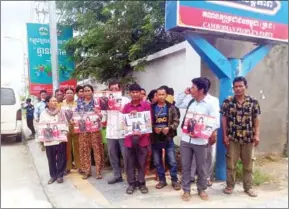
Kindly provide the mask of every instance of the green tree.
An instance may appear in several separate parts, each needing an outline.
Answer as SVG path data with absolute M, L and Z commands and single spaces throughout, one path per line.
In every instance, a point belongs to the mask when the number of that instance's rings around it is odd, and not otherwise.
M 113 78 L 119 79 L 124 83 L 132 82 L 135 78 L 131 76 L 133 71 L 143 71 L 145 62 L 144 59 L 138 62 L 136 66 L 132 67 L 130 63 L 145 57 L 153 53 L 183 41 L 183 38 L 176 34 L 168 33 L 164 29 L 165 6 L 165 1 L 57 1 L 57 7 L 62 13 L 61 24 L 72 25 L 77 35 L 66 44 L 66 49 L 73 54 L 73 58 L 77 63 L 75 73 L 78 78 L 86 78 L 90 76 L 101 82 L 106 82 Z

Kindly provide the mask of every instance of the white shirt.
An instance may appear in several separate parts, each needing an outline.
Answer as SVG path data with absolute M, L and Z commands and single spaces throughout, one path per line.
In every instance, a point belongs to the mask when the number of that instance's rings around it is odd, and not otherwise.
M 34 117 L 35 119 L 39 119 L 40 118 L 40 114 L 45 110 L 46 104 L 44 101 L 39 101 L 41 102 L 36 103 L 34 113 Z
M 121 126 L 122 118 L 123 116 L 121 111 L 107 111 L 107 123 L 106 134 L 106 138 L 111 139 L 120 139 L 124 138 L 124 134 L 122 130 L 121 131 Z M 131 101 L 129 98 L 122 96 L 122 98 L 121 102 L 122 102 L 121 106 L 122 110 L 124 106 Z
M 216 124 L 214 128 L 214 130 L 218 129 L 220 126 L 219 100 L 215 97 L 209 94 L 207 94 L 203 100 L 199 102 L 195 100 L 190 106 L 188 110 L 188 112 L 195 112 L 198 114 L 203 114 L 217 118 L 216 119 Z M 184 93 L 182 93 L 178 95 L 177 100 L 175 106 L 179 108 L 187 108 L 189 102 L 193 99 L 191 95 L 187 95 Z M 182 139 L 183 141 L 197 145 L 206 145 L 209 141 L 206 139 L 197 138 L 193 138 L 186 134 L 182 134 Z

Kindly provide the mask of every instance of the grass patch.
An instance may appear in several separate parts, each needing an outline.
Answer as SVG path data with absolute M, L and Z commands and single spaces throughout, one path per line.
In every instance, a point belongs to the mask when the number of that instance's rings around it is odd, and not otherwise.
M 272 180 L 272 176 L 269 175 L 269 174 L 262 172 L 258 169 L 254 169 L 253 176 L 253 183 L 254 185 L 259 186 L 265 183 L 271 182 Z M 241 162 L 241 160 L 238 160 L 236 168 L 236 178 L 237 180 L 242 181 L 243 179 L 243 166 Z

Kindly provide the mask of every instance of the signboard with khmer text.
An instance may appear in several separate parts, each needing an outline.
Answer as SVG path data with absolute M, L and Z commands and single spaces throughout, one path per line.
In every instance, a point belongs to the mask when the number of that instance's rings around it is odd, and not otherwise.
M 52 84 L 52 72 L 51 61 L 50 42 L 50 38 L 49 25 L 45 24 L 27 23 L 28 52 L 29 62 L 29 84 L 30 94 L 37 96 L 39 95 L 39 91 L 45 89 L 50 95 L 53 91 Z M 76 87 L 76 79 L 71 79 L 71 74 L 74 69 L 74 62 L 72 61 L 64 48 L 66 42 L 73 37 L 73 31 L 71 27 L 62 27 L 58 29 L 58 62 L 59 78 L 60 84 L 60 88 Z
M 259 39 L 268 40 L 276 42 L 288 42 L 288 1 L 247 1 L 243 0 L 233 1 L 220 1 L 201 0 L 197 1 L 166 1 L 166 30 L 183 31 L 188 29 L 208 34 L 212 33 L 220 36 L 224 34 L 236 39 L 258 40 Z

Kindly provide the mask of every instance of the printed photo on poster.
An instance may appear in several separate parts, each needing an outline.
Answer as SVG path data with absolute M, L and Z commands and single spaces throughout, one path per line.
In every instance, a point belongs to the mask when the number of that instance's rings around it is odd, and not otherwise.
M 93 112 L 89 112 L 85 113 L 74 112 L 73 116 L 74 128 L 74 132 L 77 133 L 95 132 L 101 129 L 101 119 L 97 114 Z
M 195 113 L 191 112 L 188 112 L 186 116 L 184 124 L 183 129 L 182 128 L 183 133 L 193 136 L 194 138 L 198 138 L 207 139 L 209 138 L 214 130 L 214 127 L 216 127 L 216 118 L 211 116 L 200 114 Z
M 57 141 L 61 141 L 66 142 L 67 140 L 68 127 L 66 123 L 62 123 L 58 122 L 56 123 L 38 123 L 37 125 L 37 129 L 38 141 L 45 142 Z
M 98 92 L 94 94 L 94 98 L 97 99 L 97 100 L 100 105 L 101 110 L 114 110 L 121 111 L 122 101 L 122 93 L 120 92 L 102 91 L 103 92 Z
M 122 128 L 124 131 L 125 136 L 132 135 L 136 132 L 140 132 L 143 134 L 148 133 L 152 133 L 152 128 L 150 111 L 146 111 L 142 112 L 138 112 L 135 114 L 123 114 L 123 117 Z
M 107 119 L 108 115 L 107 117 L 107 111 L 103 110 L 101 110 L 102 117 L 101 122 L 102 127 L 106 127 L 107 125 Z
M 106 111 L 107 113 L 107 119 L 109 122 L 109 126 L 107 126 L 106 133 L 106 137 L 109 138 L 113 139 L 118 138 L 124 138 L 124 132 L 122 128 L 122 121 L 123 114 L 118 111 L 113 111 L 113 110 L 111 111 Z M 120 134 L 121 136 L 118 135 Z
M 62 112 L 65 118 L 65 119 L 68 123 L 72 120 L 74 112 L 76 107 L 62 106 L 61 109 Z

